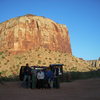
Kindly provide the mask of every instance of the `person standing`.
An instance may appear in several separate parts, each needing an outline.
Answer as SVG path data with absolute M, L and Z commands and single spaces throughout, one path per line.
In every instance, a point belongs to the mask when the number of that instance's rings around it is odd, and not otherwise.
M 59 77 L 59 70 L 56 66 L 55 68 L 54 73 L 54 86 L 52 87 L 56 88 L 60 88 L 60 84 Z
M 40 69 L 37 73 L 37 88 L 40 88 L 38 89 L 43 88 L 44 88 L 44 78 L 45 76 L 43 71 L 41 70 Z
M 30 68 L 28 63 L 27 63 L 24 69 L 24 76 L 23 83 L 28 89 L 30 87 L 30 83 L 31 75 L 31 68 Z
M 52 71 L 48 68 L 47 72 L 46 76 L 47 74 L 48 83 L 48 85 L 49 83 L 48 88 L 53 88 L 54 75 Z

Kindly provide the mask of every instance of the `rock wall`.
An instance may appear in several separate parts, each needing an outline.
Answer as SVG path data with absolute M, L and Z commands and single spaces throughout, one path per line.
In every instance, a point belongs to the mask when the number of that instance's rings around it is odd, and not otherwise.
M 1 23 L 0 24 L 0 50 L 8 50 L 12 52 L 26 51 L 27 50 L 36 48 L 40 47 L 40 46 L 54 51 L 58 51 L 72 54 L 70 43 L 70 39 L 68 34 L 68 30 L 65 25 L 55 23 L 55 22 L 47 18 L 42 17 L 38 16 L 36 16 L 28 14 L 28 15 L 23 16 L 19 17 L 13 18 L 5 22 Z
M 89 60 L 88 62 L 90 63 L 92 67 L 100 67 L 100 60 Z

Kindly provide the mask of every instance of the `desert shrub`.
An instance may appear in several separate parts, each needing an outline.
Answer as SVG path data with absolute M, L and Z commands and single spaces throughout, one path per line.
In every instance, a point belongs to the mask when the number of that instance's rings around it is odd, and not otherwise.
M 19 80 L 19 76 L 15 76 L 11 75 L 8 77 L 0 77 L 0 80 L 5 81 L 18 81 Z
M 100 70 L 95 71 L 94 69 L 94 71 L 84 72 L 77 72 L 73 71 L 69 73 L 71 73 L 71 76 L 72 80 L 82 79 L 95 78 L 100 77 Z
M 38 60 L 38 64 L 41 64 L 42 61 L 40 60 Z
M 49 59 L 47 57 L 44 59 Z
M 9 60 L 6 61 L 9 62 Z
M 5 52 L 0 52 L 0 56 L 1 55 Z
M 5 62 L 4 65 L 7 65 L 8 62 Z
M 58 59 L 59 62 L 61 59 Z
M 48 53 L 51 53 L 51 50 L 49 50 Z
M 27 60 L 27 58 L 24 59 Z
M 21 60 L 21 57 L 17 56 L 16 59 Z
M 20 67 L 20 65 L 18 64 L 15 66 Z
M 41 54 L 36 55 L 39 57 L 40 55 Z
M 44 65 L 46 65 L 45 61 L 43 64 Z
M 60 63 L 61 59 L 58 59 L 57 63 Z
M 61 57 L 61 55 L 58 56 Z
M 61 62 L 59 61 L 55 62 L 59 64 Z
M 8 76 L 8 72 L 7 74 L 8 70 L 7 68 L 6 70 L 2 71 L 0 77 L 4 77 Z
M 69 69 L 71 70 L 69 71 L 77 71 L 77 67 L 73 67 Z
M 63 55 L 66 56 L 67 56 L 67 54 Z
M 19 62 L 19 64 L 22 64 L 22 62 Z
M 3 54 L 2 56 L 3 60 L 5 57 Z
M 14 68 L 15 70 L 16 66 L 14 64 L 12 68 Z
M 49 60 L 52 60 L 50 57 Z

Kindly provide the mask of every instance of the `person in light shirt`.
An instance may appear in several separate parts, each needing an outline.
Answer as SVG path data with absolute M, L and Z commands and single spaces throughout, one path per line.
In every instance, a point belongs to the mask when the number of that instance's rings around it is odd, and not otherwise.
M 40 88 L 38 89 L 43 88 L 44 88 L 44 78 L 45 76 L 43 71 L 41 70 L 40 69 L 37 73 L 37 88 Z

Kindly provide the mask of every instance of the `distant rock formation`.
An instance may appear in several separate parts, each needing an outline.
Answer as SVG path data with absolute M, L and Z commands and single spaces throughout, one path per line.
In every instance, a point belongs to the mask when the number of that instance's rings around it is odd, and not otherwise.
M 100 60 L 90 60 L 88 61 L 92 67 L 100 67 Z
M 0 24 L 0 51 L 4 50 L 8 50 L 12 52 L 20 52 L 40 47 L 46 48 L 50 50 L 63 52 L 66 53 L 72 54 L 70 43 L 70 39 L 68 34 L 68 30 L 65 25 L 55 23 L 55 22 L 50 19 L 38 16 L 34 16 L 34 15 L 29 14 L 24 16 L 13 18 L 5 22 L 1 23 Z

